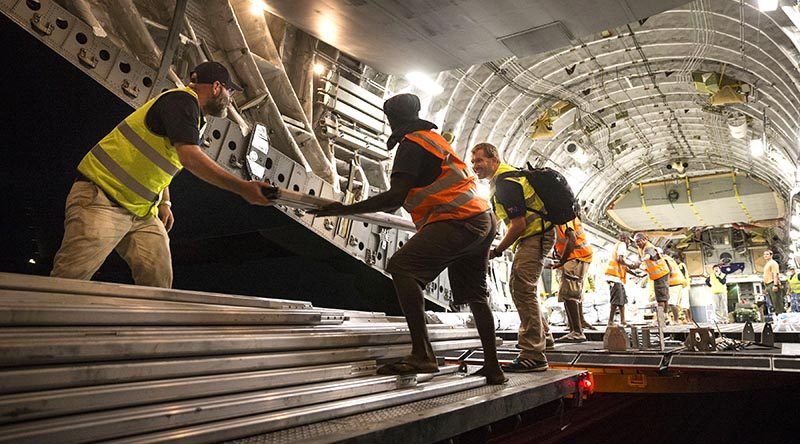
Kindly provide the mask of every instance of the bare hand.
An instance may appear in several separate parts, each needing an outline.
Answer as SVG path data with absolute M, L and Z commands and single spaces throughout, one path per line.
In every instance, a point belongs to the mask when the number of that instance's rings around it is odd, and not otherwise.
M 272 202 L 264 196 L 263 190 L 271 188 L 270 184 L 267 182 L 243 181 L 238 194 L 249 203 L 254 205 L 265 206 L 272 205 Z
M 322 207 L 318 209 L 311 209 L 307 211 L 308 214 L 312 214 L 318 217 L 329 216 L 333 216 L 343 214 L 346 206 L 338 202 L 333 202 Z
M 491 260 L 498 257 L 500 257 L 504 254 L 502 252 L 498 252 L 495 248 L 491 248 L 488 257 L 490 261 Z
M 160 220 L 163 224 L 167 232 L 170 231 L 174 223 L 174 217 L 172 212 L 170 206 L 162 203 L 158 208 L 158 216 Z

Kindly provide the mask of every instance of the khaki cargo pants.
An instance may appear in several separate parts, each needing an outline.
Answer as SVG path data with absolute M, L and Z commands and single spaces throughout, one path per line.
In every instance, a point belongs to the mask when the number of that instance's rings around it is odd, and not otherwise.
M 518 345 L 521 350 L 519 358 L 547 361 L 544 353 L 546 332 L 549 331 L 543 320 L 537 296 L 537 282 L 542 272 L 544 256 L 551 250 L 554 243 L 554 234 L 551 230 L 542 235 L 531 236 L 520 241 L 514 257 L 509 283 L 513 301 L 520 317 L 520 325 L 518 335 Z
M 94 183 L 85 181 L 75 181 L 66 201 L 65 232 L 61 247 L 56 255 L 51 276 L 58 277 L 89 280 L 100 267 L 112 250 L 116 250 L 131 268 L 134 281 L 138 285 L 168 288 L 172 286 L 173 275 L 168 235 L 162 222 L 154 216 L 138 217 L 109 199 L 103 191 Z

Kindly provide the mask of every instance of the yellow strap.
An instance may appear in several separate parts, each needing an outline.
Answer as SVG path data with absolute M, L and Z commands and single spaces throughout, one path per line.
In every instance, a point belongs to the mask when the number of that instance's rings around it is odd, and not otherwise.
M 689 178 L 685 176 L 685 181 L 687 193 L 687 197 L 690 207 L 694 213 L 696 217 L 701 224 L 702 225 L 706 225 L 706 224 L 694 205 L 692 199 Z
M 641 182 L 639 183 L 640 197 L 643 210 L 655 225 L 659 228 L 664 229 L 664 228 L 652 214 L 649 210 L 645 202 L 644 194 L 643 189 L 643 185 Z
M 752 222 L 753 220 L 751 215 L 745 206 L 742 200 L 738 191 L 738 188 L 736 180 L 736 174 L 734 171 L 732 174 L 733 188 L 736 199 L 747 218 L 748 222 Z

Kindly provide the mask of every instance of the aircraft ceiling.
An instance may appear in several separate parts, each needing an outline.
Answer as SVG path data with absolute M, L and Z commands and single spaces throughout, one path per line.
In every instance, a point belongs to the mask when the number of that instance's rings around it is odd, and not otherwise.
M 736 171 L 765 181 L 785 200 L 795 185 L 800 94 L 798 69 L 797 30 L 784 11 L 760 12 L 756 0 L 699 0 L 675 7 L 683 2 L 643 1 L 565 2 L 561 1 L 441 2 L 336 1 L 302 2 L 275 0 L 268 2 L 272 11 L 323 39 L 319 23 L 326 16 L 343 24 L 331 44 L 368 64 L 398 74 L 426 65 L 447 68 L 466 62 L 464 67 L 449 69 L 433 76 L 445 91 L 428 101 L 428 116 L 454 134 L 461 153 L 478 142 L 488 141 L 500 147 L 509 162 L 556 166 L 569 174 L 591 218 L 598 218 L 619 194 L 642 182 L 681 177 L 669 164 L 686 163 L 685 174 L 693 175 Z M 749 89 L 742 103 L 711 107 L 708 92 L 697 91 L 691 74 L 714 74 Z M 556 42 L 570 34 L 569 45 L 534 55 L 516 57 L 498 38 L 559 20 L 564 25 L 530 33 L 528 44 L 547 49 L 547 34 Z M 552 120 L 553 137 L 531 140 L 534 120 L 562 100 L 575 106 Z M 764 156 L 751 155 L 750 140 L 763 137 L 765 119 L 767 146 Z M 576 141 L 588 157 L 582 163 L 564 149 L 566 141 Z M 733 138 L 728 125 L 746 122 L 746 133 L 742 139 Z M 645 226 L 645 213 L 626 221 L 630 227 Z M 389 86 L 396 91 L 408 85 L 399 74 Z

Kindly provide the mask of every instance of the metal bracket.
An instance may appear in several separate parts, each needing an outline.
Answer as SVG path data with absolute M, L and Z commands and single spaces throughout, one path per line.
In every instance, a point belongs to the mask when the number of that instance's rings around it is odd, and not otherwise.
M 761 334 L 761 339 L 760 344 L 766 346 L 773 347 L 775 338 L 774 336 L 773 329 L 771 323 L 765 323 L 764 327 Z
M 43 36 L 47 36 L 51 35 L 55 28 L 53 24 L 49 22 L 42 24 L 42 17 L 39 13 L 34 13 L 30 21 L 33 30 Z
M 747 321 L 744 326 L 742 332 L 742 342 L 755 342 L 756 340 L 753 325 L 751 321 Z

